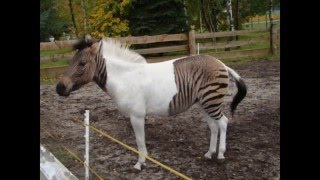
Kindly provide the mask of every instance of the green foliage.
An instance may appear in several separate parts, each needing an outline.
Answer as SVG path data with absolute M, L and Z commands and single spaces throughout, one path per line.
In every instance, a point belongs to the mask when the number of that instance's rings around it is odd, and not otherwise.
M 77 32 L 74 28 L 69 5 L 69 0 L 40 0 L 40 41 L 48 41 L 49 36 L 52 35 L 57 39 L 61 36 L 63 32 L 77 34 L 81 37 L 85 34 L 89 33 L 95 37 L 108 36 L 126 36 L 130 34 L 135 36 L 142 35 L 150 35 L 167 34 L 187 32 L 191 25 L 196 25 L 196 29 L 200 29 L 200 11 L 204 30 L 222 31 L 227 29 L 226 0 L 71 0 Z M 238 19 L 240 25 L 241 24 L 248 21 L 250 17 L 258 15 L 263 15 L 270 10 L 270 1 L 266 0 L 232 0 L 232 6 L 234 22 L 235 25 Z M 274 0 L 275 7 L 280 7 L 280 0 Z M 237 18 L 237 1 L 239 5 L 239 18 Z M 87 28 L 84 27 L 85 19 L 87 23 Z
M 43 41 L 48 41 L 49 36 L 53 35 L 56 39 L 57 38 L 61 35 L 61 33 L 65 31 L 66 24 L 69 23 L 64 19 L 59 17 L 56 9 L 53 8 L 54 4 L 54 1 L 52 0 L 41 0 L 40 3 L 40 40 Z
M 187 17 L 184 10 L 184 5 L 182 0 L 134 0 L 132 3 L 132 7 L 130 11 L 129 18 L 129 24 L 130 30 L 132 35 L 136 36 L 141 35 L 148 35 L 169 34 L 185 32 L 189 30 L 187 23 Z
M 186 0 L 186 4 L 188 15 L 191 16 L 192 22 L 197 26 L 195 27 L 200 28 L 200 10 L 201 12 L 202 22 L 205 31 L 223 31 L 227 30 L 228 25 L 227 24 L 226 2 L 226 0 Z M 248 21 L 250 17 L 258 15 L 263 15 L 270 10 L 270 1 L 266 0 L 232 0 L 232 11 L 235 27 L 237 22 L 237 9 L 239 13 L 239 24 L 241 24 Z M 280 7 L 280 0 L 274 0 L 273 3 L 275 7 Z M 237 3 L 239 4 L 238 9 L 237 8 Z
M 239 9 L 240 13 L 239 18 L 239 24 L 241 24 L 245 22 L 248 22 L 250 17 L 253 17 L 257 15 L 264 15 L 270 11 L 270 1 L 268 0 L 239 0 Z M 280 6 L 280 0 L 273 0 L 273 3 L 274 7 Z M 236 12 L 236 3 L 234 3 L 232 4 L 233 8 L 233 14 L 237 13 Z

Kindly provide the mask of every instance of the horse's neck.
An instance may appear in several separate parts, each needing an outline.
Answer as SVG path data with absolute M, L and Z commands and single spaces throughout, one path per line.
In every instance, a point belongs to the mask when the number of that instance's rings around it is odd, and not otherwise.
M 124 73 L 128 73 L 134 71 L 141 66 L 141 64 L 135 63 L 130 62 L 126 61 L 116 58 L 109 58 L 111 59 L 107 59 L 107 72 L 111 75 L 115 76 L 116 77 L 122 76 Z
M 128 90 L 129 90 L 132 85 L 137 85 L 137 74 L 142 73 L 143 73 L 143 64 L 126 62 L 121 60 L 107 59 L 107 81 L 106 90 L 109 96 L 116 101 L 119 97 L 119 93 L 121 94 L 122 90 L 127 88 L 124 86 L 127 86 Z

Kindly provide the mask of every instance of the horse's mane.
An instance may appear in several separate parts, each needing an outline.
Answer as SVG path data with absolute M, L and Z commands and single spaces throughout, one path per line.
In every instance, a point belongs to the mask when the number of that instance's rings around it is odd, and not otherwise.
M 80 51 L 86 48 L 91 46 L 95 43 L 100 41 L 100 39 L 98 40 L 88 39 L 90 40 L 82 39 L 78 41 L 72 45 L 72 49 L 74 50 L 78 50 Z
M 103 48 L 104 54 L 105 54 L 110 57 L 111 56 L 118 58 L 125 61 L 136 63 L 147 63 L 145 58 L 143 57 L 139 54 L 129 49 L 129 47 L 114 39 L 109 38 L 105 39 L 103 37 Z

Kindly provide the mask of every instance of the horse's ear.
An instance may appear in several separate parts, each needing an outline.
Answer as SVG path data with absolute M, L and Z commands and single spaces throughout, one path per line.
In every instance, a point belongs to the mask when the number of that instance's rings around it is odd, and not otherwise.
M 85 41 L 88 46 L 91 46 L 93 44 L 93 40 L 91 36 L 92 35 L 87 34 L 86 36 L 85 34 Z

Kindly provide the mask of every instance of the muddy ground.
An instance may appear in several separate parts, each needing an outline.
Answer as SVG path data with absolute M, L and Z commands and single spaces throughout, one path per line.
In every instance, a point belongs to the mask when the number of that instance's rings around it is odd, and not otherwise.
M 202 121 L 200 109 L 196 106 L 181 114 L 171 117 L 159 117 L 149 116 L 146 120 L 146 141 L 148 152 L 154 158 L 176 170 L 194 179 L 271 179 L 278 178 L 280 173 L 280 65 L 279 61 L 257 60 L 251 62 L 231 65 L 244 78 L 248 88 L 248 95 L 238 107 L 235 116 L 231 119 L 228 107 L 232 96 L 228 96 L 225 106 L 225 113 L 230 121 L 228 125 L 226 159 L 224 163 L 219 164 L 216 159 L 207 160 L 202 156 L 207 152 L 209 145 L 210 132 L 206 122 Z M 113 101 L 95 84 L 89 84 L 71 95 L 67 98 L 56 95 L 54 85 L 40 85 L 40 105 L 41 137 L 40 142 L 46 147 L 80 179 L 84 178 L 84 167 L 61 148 L 61 144 L 73 151 L 83 159 L 84 149 L 84 127 L 71 120 L 73 116 L 83 118 L 84 109 L 89 109 L 91 113 L 91 124 L 114 137 L 136 148 L 134 133 L 128 118 L 119 113 Z M 135 171 L 133 167 L 137 160 L 137 155 L 104 137 L 94 132 L 90 132 L 90 164 L 97 173 L 106 179 L 181 179 L 177 176 L 147 160 L 147 166 L 140 172 Z M 57 140 L 50 137 L 44 130 L 50 132 Z M 93 173 L 90 179 L 97 179 Z

